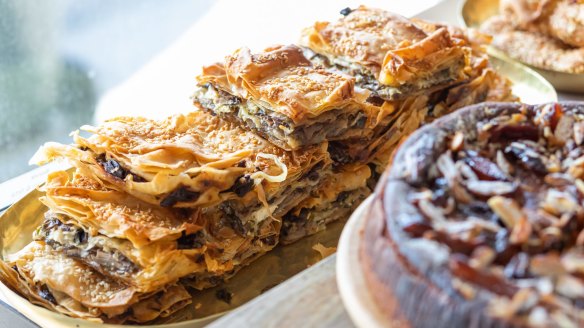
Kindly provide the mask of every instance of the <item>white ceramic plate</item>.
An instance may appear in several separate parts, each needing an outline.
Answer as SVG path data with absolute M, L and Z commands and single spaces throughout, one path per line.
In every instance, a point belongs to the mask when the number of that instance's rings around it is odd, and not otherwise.
M 369 292 L 363 272 L 360 266 L 360 247 L 366 216 L 367 210 L 372 202 L 374 195 L 367 198 L 355 211 L 345 226 L 341 236 L 337 250 L 337 262 L 336 271 L 338 288 L 345 308 L 355 325 L 364 328 L 376 328 L 387 327 L 388 322 L 386 318 L 376 305 L 373 297 Z

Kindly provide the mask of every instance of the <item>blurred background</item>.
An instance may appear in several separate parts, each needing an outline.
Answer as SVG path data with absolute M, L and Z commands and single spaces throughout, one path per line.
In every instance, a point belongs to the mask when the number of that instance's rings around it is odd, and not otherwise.
M 0 0 L 0 150 L 0 182 L 33 169 L 26 163 L 39 146 L 47 140 L 69 142 L 68 134 L 83 124 L 92 123 L 98 99 L 108 90 L 125 80 L 175 40 L 190 26 L 206 13 L 213 4 L 213 0 L 184 1 L 180 0 L 82 0 Z

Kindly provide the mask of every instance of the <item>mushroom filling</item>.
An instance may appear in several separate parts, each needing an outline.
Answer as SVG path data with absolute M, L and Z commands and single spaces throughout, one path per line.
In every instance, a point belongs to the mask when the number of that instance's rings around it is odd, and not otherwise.
M 255 131 L 263 137 L 288 150 L 296 149 L 303 145 L 317 144 L 326 140 L 333 140 L 337 138 L 342 138 L 365 135 L 371 131 L 365 127 L 367 118 L 362 110 L 348 110 L 334 109 L 321 114 L 311 119 L 309 123 L 298 125 L 289 118 L 254 102 L 236 97 L 206 82 L 195 91 L 194 98 L 205 110 L 229 120 L 240 123 Z
M 109 174 L 118 179 L 123 180 L 129 175 L 131 175 L 134 181 L 138 182 L 142 182 L 147 181 L 139 176 L 131 172 L 127 169 L 122 166 L 119 162 L 114 159 L 107 159 L 105 154 L 101 154 L 96 157 L 97 162 L 101 165 L 105 172 L 109 173 Z
M 44 241 L 55 250 L 63 253 L 68 256 L 82 261 L 96 270 L 109 275 L 129 276 L 139 271 L 140 267 L 129 259 L 116 249 L 104 244 L 108 239 L 91 236 L 82 229 L 70 224 L 66 224 L 61 221 L 55 216 L 48 214 L 43 224 L 35 234 L 35 239 Z
M 373 73 L 358 65 L 333 61 L 323 55 L 314 53 L 307 49 L 307 57 L 316 64 L 337 70 L 355 77 L 356 85 L 364 89 L 367 89 L 373 92 L 374 97 L 369 97 L 368 102 L 373 103 L 387 100 L 390 101 L 398 100 L 436 88 L 444 88 L 460 82 L 459 73 L 465 66 L 465 62 L 464 58 L 460 58 L 453 62 L 450 62 L 439 69 L 434 70 L 432 74 L 428 74 L 410 83 L 405 83 L 398 87 L 393 87 L 384 85 L 379 82 Z
M 274 195 L 268 200 L 271 205 L 279 200 L 285 203 L 293 201 L 294 197 L 288 199 L 290 195 L 295 195 L 300 190 L 317 183 L 323 174 L 319 172 L 325 164 L 321 161 L 314 164 L 307 173 L 302 176 L 299 180 L 293 183 L 293 187 L 288 187 Z M 189 202 L 196 201 L 201 193 L 193 191 L 186 187 L 182 186 L 161 197 L 160 206 L 165 207 L 173 207 L 182 202 Z M 121 164 L 113 159 L 106 160 L 106 155 L 102 154 L 97 157 L 98 162 L 103 167 L 105 171 L 117 178 L 123 180 L 129 175 L 133 176 L 135 181 L 146 181 L 132 173 Z M 244 174 L 236 178 L 231 187 L 221 192 L 224 193 L 233 193 L 240 198 L 244 198 L 255 186 L 255 181 L 251 178 L 249 174 Z M 246 217 L 254 209 L 259 211 L 263 205 L 258 203 L 254 206 L 248 206 L 238 205 L 233 201 L 227 201 L 234 209 L 228 212 L 236 212 L 239 217 Z M 245 168 L 245 162 L 243 161 L 237 165 Z
M 281 217 L 302 201 L 308 193 L 317 188 L 319 183 L 326 177 L 331 174 L 331 166 L 326 166 L 323 162 L 319 162 L 314 165 L 295 182 L 280 190 L 274 195 L 266 200 L 272 213 L 268 213 L 264 205 L 259 203 L 252 206 L 248 206 L 239 202 L 230 200 L 219 205 L 224 214 L 224 222 L 242 236 L 252 236 L 256 235 L 259 223 L 265 220 L 268 216 Z M 245 188 L 246 181 L 245 177 L 239 179 L 241 188 Z M 237 188 L 231 188 L 237 194 Z
M 289 243 L 297 240 L 305 236 L 324 230 L 327 224 L 338 219 L 348 217 L 347 212 L 354 208 L 359 204 L 370 194 L 370 189 L 363 187 L 358 189 L 345 191 L 340 192 L 335 200 L 331 202 L 325 202 L 313 208 L 296 208 L 289 212 L 283 217 L 281 235 L 284 242 Z
M 144 182 L 146 180 L 137 175 L 130 172 L 130 171 L 117 161 L 113 159 L 107 159 L 105 154 L 97 155 L 97 161 L 107 173 L 118 179 L 123 180 L 130 174 L 135 182 Z M 182 186 L 163 196 L 160 202 L 160 206 L 165 207 L 172 207 L 181 202 L 189 202 L 196 201 L 201 194 Z M 232 192 L 241 198 L 254 188 L 254 181 L 247 175 L 243 175 L 236 179 L 232 186 L 224 192 Z

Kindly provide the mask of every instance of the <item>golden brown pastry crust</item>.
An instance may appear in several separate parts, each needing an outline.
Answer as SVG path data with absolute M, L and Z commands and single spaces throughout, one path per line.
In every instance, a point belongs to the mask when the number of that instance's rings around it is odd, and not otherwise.
M 332 23 L 326 22 L 319 22 L 304 31 L 302 43 L 316 52 L 340 57 L 344 60 L 364 66 L 376 76 L 381 72 L 384 60 L 388 51 L 399 49 L 405 44 L 417 43 L 428 36 L 414 24 L 402 16 L 378 9 L 369 8 L 362 6 L 352 11 L 347 17 Z
M 56 214 L 62 214 L 69 217 L 91 234 L 103 234 L 113 238 L 121 238 L 129 240 L 136 247 L 141 247 L 159 241 L 172 241 L 178 239 L 183 233 L 191 234 L 201 230 L 201 226 L 197 224 L 197 220 L 200 215 L 200 211 L 195 211 L 187 217 L 182 216 L 176 211 L 145 203 L 125 193 L 107 188 L 85 177 L 77 175 L 71 180 L 68 173 L 63 171 L 49 173 L 46 184 L 41 187 L 46 194 L 39 199 Z
M 252 206 L 273 196 L 302 177 L 316 164 L 328 165 L 329 160 L 325 143 L 306 148 L 301 151 L 291 152 L 284 151 L 251 132 L 202 111 L 194 111 L 188 114 L 174 116 L 164 120 L 156 121 L 143 118 L 121 117 L 110 120 L 97 127 L 84 126 L 84 130 L 93 133 L 87 139 L 76 133 L 74 137 L 75 145 L 69 146 L 56 143 L 47 143 L 37 153 L 32 161 L 41 164 L 59 158 L 66 158 L 85 175 L 110 187 L 127 193 L 150 204 L 177 207 L 211 206 L 229 200 L 235 200 L 245 206 Z
M 316 63 L 310 62 L 298 46 L 274 46 L 258 53 L 252 53 L 247 49 L 239 49 L 224 62 L 205 67 L 198 79 L 198 85 L 193 96 L 195 105 L 228 121 L 238 123 L 246 129 L 250 129 L 283 149 L 294 150 L 326 141 L 369 137 L 385 117 L 393 113 L 394 103 L 371 103 L 367 100 L 372 94 L 371 90 L 355 87 L 355 79 L 345 74 L 326 69 Z
M 368 186 L 368 182 L 371 177 L 371 170 L 368 165 L 353 165 L 349 164 L 335 169 L 335 172 L 320 183 L 318 188 L 309 195 L 282 218 L 282 227 L 280 241 L 286 245 L 306 236 L 316 233 L 325 229 L 327 224 L 339 220 L 346 220 L 355 208 L 372 192 Z
M 203 74 L 198 77 L 199 84 L 212 82 L 235 95 L 245 99 L 249 99 L 261 104 L 265 104 L 270 110 L 285 116 L 297 124 L 301 123 L 332 109 L 341 108 L 350 105 L 353 94 L 354 78 L 337 74 L 313 66 L 311 62 L 304 57 L 302 50 L 295 45 L 270 47 L 259 53 L 252 54 L 248 48 L 239 49 L 225 59 L 225 65 L 215 64 L 203 69 Z M 220 72 L 223 65 L 224 75 Z
M 45 244 L 38 242 L 33 242 L 18 253 L 11 256 L 7 262 L 0 262 L 0 278 L 14 290 L 27 298 L 33 303 L 73 317 L 88 319 L 93 321 L 113 323 L 136 322 L 147 322 L 159 317 L 165 317 L 185 306 L 191 302 L 190 294 L 181 286 L 171 285 L 157 291 L 148 293 L 140 293 L 132 287 L 121 283 L 99 273 L 85 265 L 60 253 L 55 252 Z
M 386 86 L 395 87 L 412 84 L 418 89 L 424 89 L 450 84 L 452 80 L 459 81 L 466 79 L 463 70 L 467 55 L 464 49 L 457 45 L 446 30 L 441 30 L 428 34 L 406 18 L 381 10 L 361 6 L 352 11 L 345 17 L 333 23 L 319 22 L 304 31 L 301 43 L 319 54 L 326 56 L 332 64 L 350 67 L 361 66 Z M 457 71 L 449 72 L 448 79 L 441 75 L 448 66 L 460 66 Z
M 457 42 L 463 44 L 471 49 L 469 66 L 466 68 L 469 79 L 463 83 L 448 89 L 447 93 L 441 102 L 435 104 L 432 113 L 427 122 L 460 108 L 474 104 L 487 101 L 502 102 L 515 102 L 520 100 L 512 94 L 511 82 L 494 69 L 489 60 L 486 48 L 492 41 L 492 37 L 474 28 L 464 29 L 448 25 L 425 21 L 420 19 L 412 19 L 414 23 L 428 33 L 434 32 L 441 28 L 446 28 Z
M 465 61 L 467 55 L 465 49 L 457 46 L 453 41 L 447 29 L 441 28 L 430 34 L 421 41 L 393 50 L 388 51 L 383 61 L 382 69 L 379 75 L 379 80 L 382 84 L 396 87 L 408 83 L 413 83 L 418 79 L 425 76 L 432 75 L 433 72 L 438 73 L 437 70 L 441 70 L 459 60 Z M 461 69 L 458 77 L 453 78 L 457 81 L 461 81 L 467 78 L 462 69 Z
M 124 193 L 101 186 L 96 182 L 78 175 L 71 180 L 68 173 L 61 171 L 50 174 L 47 183 L 43 188 L 46 194 L 41 200 L 52 211 L 48 219 L 57 220 L 68 227 L 43 229 L 37 239 L 50 243 L 54 248 L 74 254 L 71 249 L 78 249 L 82 261 L 93 261 L 91 257 L 84 254 L 93 252 L 112 254 L 112 260 L 117 260 L 119 253 L 125 257 L 119 261 L 129 261 L 121 269 L 110 270 L 101 263 L 95 264 L 95 268 L 124 282 L 140 292 L 152 292 L 185 277 L 202 280 L 206 276 L 222 277 L 236 268 L 247 264 L 251 257 L 269 251 L 276 245 L 281 225 L 277 219 L 269 218 L 258 224 L 256 231 L 243 235 L 230 224 L 228 215 L 217 208 L 188 211 L 162 208 L 142 202 Z M 82 243 L 76 237 L 77 229 L 81 229 L 88 235 Z M 132 268 L 132 272 L 124 271 L 128 267 Z M 56 225 L 51 221 L 50 226 Z

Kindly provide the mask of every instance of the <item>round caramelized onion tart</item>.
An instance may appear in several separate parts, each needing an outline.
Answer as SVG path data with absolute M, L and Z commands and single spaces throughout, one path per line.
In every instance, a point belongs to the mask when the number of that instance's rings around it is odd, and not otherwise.
M 486 103 L 468 107 L 438 120 L 415 133 L 400 147 L 389 170 L 378 187 L 376 199 L 369 211 L 362 246 L 362 262 L 369 289 L 393 326 L 416 327 L 581 327 L 584 323 L 584 148 L 584 103 L 567 102 L 532 106 L 506 103 Z

